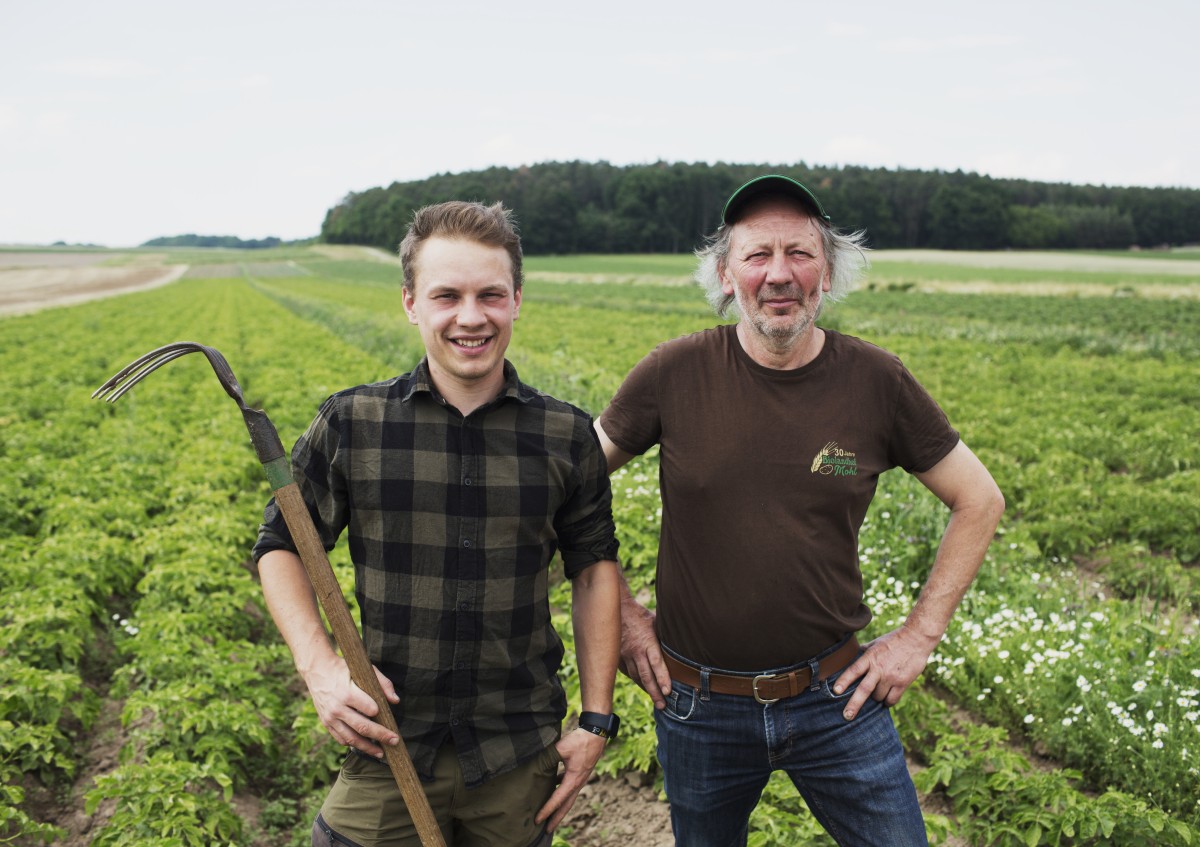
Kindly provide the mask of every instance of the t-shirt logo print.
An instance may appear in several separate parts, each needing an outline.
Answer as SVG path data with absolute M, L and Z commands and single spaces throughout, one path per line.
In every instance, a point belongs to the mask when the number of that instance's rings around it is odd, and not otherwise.
M 830 441 L 818 451 L 812 463 L 810 472 L 824 475 L 845 476 L 857 476 L 857 467 L 856 454 L 839 447 L 836 441 Z

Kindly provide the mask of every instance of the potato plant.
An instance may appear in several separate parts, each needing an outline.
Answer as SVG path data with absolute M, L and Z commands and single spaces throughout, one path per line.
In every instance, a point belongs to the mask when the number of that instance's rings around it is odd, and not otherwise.
M 341 756 L 321 729 L 261 600 L 248 554 L 268 491 L 237 411 L 200 357 L 173 363 L 111 407 L 87 399 L 93 388 L 127 362 L 169 340 L 194 340 L 217 347 L 228 357 L 252 404 L 265 408 L 290 446 L 329 392 L 410 369 L 420 356 L 419 340 L 400 309 L 398 267 L 293 250 L 237 271 L 236 255 L 163 289 L 0 321 L 0 385 L 9 401 L 0 416 L 0 646 L 0 839 L 53 843 L 65 832 L 52 820 L 39 820 L 26 793 L 37 786 L 68 793 L 83 764 L 102 702 L 116 707 L 123 746 L 117 768 L 76 789 L 87 812 L 99 814 L 96 844 L 296 843 Z M 1200 308 L 1196 300 L 1038 295 L 1039 274 L 881 264 L 875 285 L 826 310 L 822 322 L 897 351 L 940 401 L 1005 491 L 1010 508 L 983 570 L 921 681 L 895 711 L 923 791 L 943 798 L 950 812 L 926 819 L 934 841 L 954 835 L 979 844 L 1191 844 L 1200 839 L 1200 656 L 1197 651 L 1200 390 L 1195 379 Z M 562 257 L 529 262 L 524 304 L 510 355 L 525 380 L 598 414 L 629 368 L 657 342 L 713 324 L 700 293 L 685 283 L 687 257 Z M 860 536 L 860 559 L 877 634 L 895 626 L 912 606 L 945 524 L 944 508 L 904 474 L 888 473 Z M 623 560 L 632 590 L 652 604 L 659 520 L 657 455 L 652 451 L 612 477 Z M 657 771 L 650 700 L 623 677 L 616 692 L 624 730 L 601 762 L 601 772 Z M 785 780 L 774 780 L 751 824 L 754 845 L 827 843 Z M 921 279 L 961 283 L 991 274 L 1007 293 L 922 294 Z M 563 640 L 570 641 L 569 589 L 559 584 L 552 598 Z M 332 557 L 352 609 L 351 570 L 340 547 Z M 1075 270 L 1068 282 L 1112 287 L 1111 277 Z M 255 798 L 263 812 L 252 822 L 237 813 L 237 797 Z M 1147 277 L 1157 286 L 1196 284 L 1166 271 Z M 570 662 L 563 678 L 576 709 L 579 688 Z

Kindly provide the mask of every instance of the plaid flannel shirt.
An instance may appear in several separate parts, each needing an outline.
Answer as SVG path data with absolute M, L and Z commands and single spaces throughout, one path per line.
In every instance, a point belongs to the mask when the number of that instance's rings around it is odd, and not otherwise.
M 565 650 L 552 625 L 548 599 L 548 566 L 557 548 L 569 579 L 597 561 L 615 559 L 617 549 L 605 461 L 587 413 L 521 384 L 511 363 L 505 362 L 506 387 L 495 400 L 464 417 L 435 392 L 424 359 L 413 372 L 387 381 L 341 391 L 328 399 L 292 452 L 293 471 L 327 550 L 346 527 L 365 644 L 372 662 L 393 681 L 401 701 L 393 710 L 418 774 L 430 780 L 436 749 L 452 738 L 467 785 L 475 785 L 517 766 L 556 740 L 567 707 L 557 673 Z M 254 553 L 255 561 L 272 549 L 296 549 L 273 499 L 267 506 Z

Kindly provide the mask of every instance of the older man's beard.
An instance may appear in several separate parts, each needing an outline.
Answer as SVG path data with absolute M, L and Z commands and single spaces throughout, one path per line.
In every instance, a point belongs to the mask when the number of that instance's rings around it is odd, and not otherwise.
M 820 314 L 823 304 L 823 292 L 819 287 L 810 297 L 805 297 L 799 287 L 794 285 L 770 285 L 759 288 L 759 296 L 752 309 L 747 307 L 742 289 L 735 287 L 735 297 L 739 311 L 751 327 L 755 331 L 774 348 L 785 350 L 805 335 Z M 762 302 L 781 296 L 795 298 L 800 304 L 800 311 L 792 316 L 789 322 L 764 314 Z

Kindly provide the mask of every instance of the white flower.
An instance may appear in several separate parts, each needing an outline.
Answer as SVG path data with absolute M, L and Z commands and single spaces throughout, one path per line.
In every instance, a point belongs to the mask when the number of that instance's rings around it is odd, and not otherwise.
M 1145 690 L 1148 684 L 1143 680 L 1138 680 L 1132 686 L 1134 691 L 1139 693 Z
M 1024 718 L 1024 724 L 1031 724 L 1035 721 L 1035 717 L 1031 714 L 1027 714 Z

